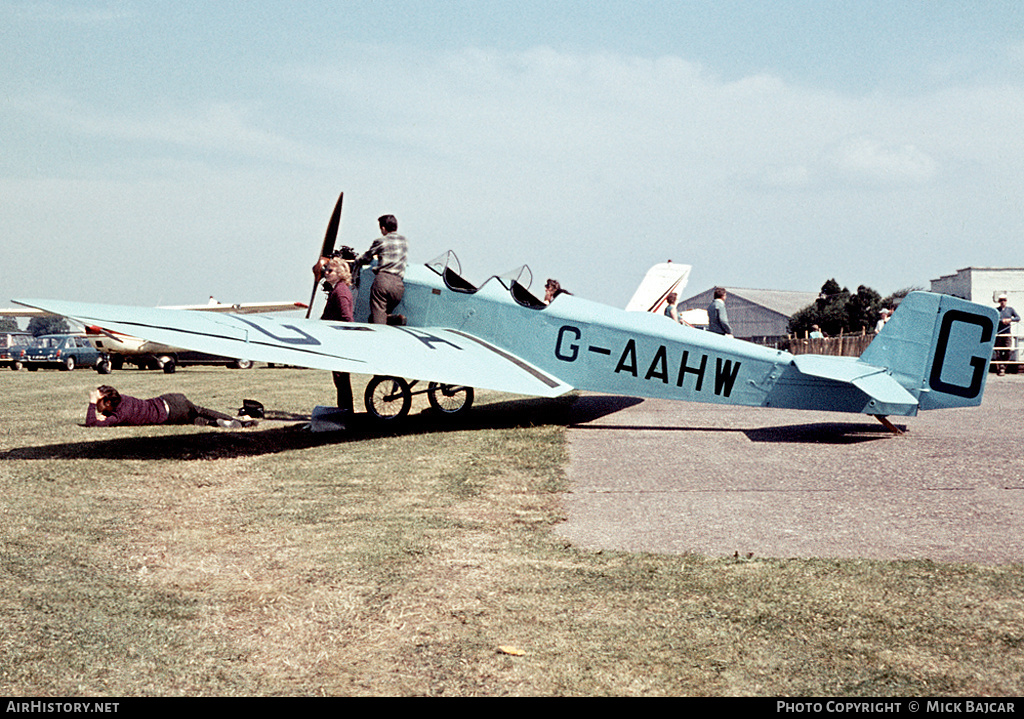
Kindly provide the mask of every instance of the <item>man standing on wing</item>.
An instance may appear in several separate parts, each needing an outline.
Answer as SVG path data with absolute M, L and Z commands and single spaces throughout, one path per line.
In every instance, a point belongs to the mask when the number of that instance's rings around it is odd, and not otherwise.
M 397 232 L 398 227 L 396 218 L 392 215 L 383 215 L 378 220 L 382 237 L 374 240 L 368 251 L 358 258 L 357 265 L 369 264 L 373 259 L 377 258 L 377 264 L 373 269 L 375 276 L 370 292 L 370 323 L 405 325 L 405 316 L 391 314 L 400 302 L 404 293 L 404 273 L 407 261 L 407 239 Z

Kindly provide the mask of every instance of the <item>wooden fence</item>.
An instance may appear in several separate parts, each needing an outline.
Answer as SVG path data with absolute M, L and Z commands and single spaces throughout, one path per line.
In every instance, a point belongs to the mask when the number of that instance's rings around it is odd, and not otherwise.
M 852 335 L 841 335 L 836 337 L 816 338 L 801 338 L 792 336 L 780 343 L 779 348 L 786 350 L 793 354 L 816 354 L 859 357 L 875 337 L 875 333 L 864 333 Z

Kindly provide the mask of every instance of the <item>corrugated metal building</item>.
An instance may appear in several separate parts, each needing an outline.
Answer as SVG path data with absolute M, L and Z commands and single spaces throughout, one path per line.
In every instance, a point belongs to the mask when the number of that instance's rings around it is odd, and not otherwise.
M 773 290 L 762 290 L 726 287 L 727 294 L 726 303 L 728 318 L 733 328 L 735 337 L 763 344 L 772 345 L 787 337 L 789 320 L 792 315 L 815 301 L 819 293 Z M 713 302 L 714 287 L 679 303 L 679 310 L 705 309 Z

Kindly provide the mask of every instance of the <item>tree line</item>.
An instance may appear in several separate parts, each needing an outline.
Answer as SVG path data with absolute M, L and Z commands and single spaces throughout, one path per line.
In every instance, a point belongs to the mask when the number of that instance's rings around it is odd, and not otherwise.
M 70 328 L 65 318 L 49 315 L 44 315 L 31 318 L 26 330 L 34 337 L 50 334 L 65 334 L 70 332 Z M 17 321 L 11 317 L 0 317 L 0 331 L 9 332 L 20 332 Z
M 824 283 L 815 302 L 792 315 L 789 322 L 789 332 L 798 336 L 806 336 L 816 324 L 826 336 L 832 336 L 873 332 L 883 309 L 893 310 L 905 296 L 917 288 L 905 288 L 883 298 L 876 290 L 861 284 L 854 293 L 842 286 L 833 278 Z

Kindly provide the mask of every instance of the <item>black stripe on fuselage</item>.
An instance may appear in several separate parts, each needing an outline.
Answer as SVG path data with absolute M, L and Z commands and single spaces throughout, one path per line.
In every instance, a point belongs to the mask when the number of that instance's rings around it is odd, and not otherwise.
M 548 375 L 536 369 L 520 359 L 510 354 L 491 344 L 472 335 L 453 329 L 448 329 L 447 331 L 475 342 L 486 348 L 530 374 L 542 382 L 549 387 L 553 388 L 558 387 L 561 383 L 553 379 Z

